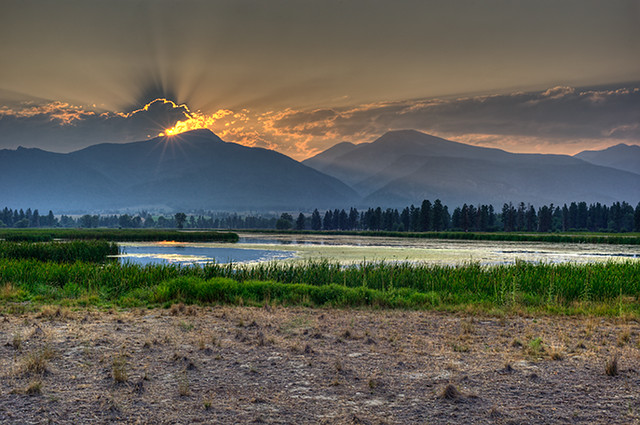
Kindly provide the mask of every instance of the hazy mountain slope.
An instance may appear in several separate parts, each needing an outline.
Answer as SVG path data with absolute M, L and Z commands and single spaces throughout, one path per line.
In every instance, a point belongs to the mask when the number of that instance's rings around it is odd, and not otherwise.
M 634 174 L 605 167 L 600 167 L 585 163 L 559 167 L 554 165 L 527 166 L 520 164 L 509 164 L 462 158 L 432 157 L 427 160 L 421 168 L 407 175 L 390 182 L 365 198 L 363 204 L 379 205 L 400 207 L 419 200 L 440 198 L 443 203 L 452 207 L 468 203 L 476 204 L 490 202 L 499 207 L 503 203 L 524 201 L 539 205 L 553 203 L 557 205 L 573 201 L 602 202 L 610 203 L 614 201 L 640 199 L 640 176 Z
M 40 182 L 46 174 L 56 172 L 54 180 L 61 192 L 62 206 L 55 206 L 59 210 L 81 210 L 168 207 L 178 209 L 199 208 L 240 210 L 289 209 L 339 207 L 351 205 L 358 200 L 357 194 L 342 182 L 308 167 L 286 156 L 273 151 L 224 142 L 208 130 L 199 130 L 172 137 L 160 137 L 145 141 L 123 144 L 101 144 L 68 154 L 54 154 L 42 151 L 27 153 L 19 168 L 27 175 L 34 174 Z M 3 199 L 7 205 L 48 205 L 51 200 L 43 191 L 28 189 L 18 180 L 12 179 L 16 189 Z M 0 182 L 6 183 L 4 161 L 0 160 Z M 15 157 L 17 151 L 7 151 Z
M 394 169 L 394 164 L 400 159 L 407 156 L 440 157 L 449 157 L 466 158 L 478 160 L 508 161 L 529 161 L 530 159 L 498 149 L 484 148 L 451 141 L 413 130 L 390 131 L 371 143 L 363 145 L 357 145 L 357 148 L 335 158 L 333 162 L 324 166 L 322 171 L 343 181 L 353 187 L 357 187 L 360 193 L 364 195 L 373 188 L 363 183 L 376 175 L 380 176 L 381 170 L 389 170 L 383 176 L 389 181 L 401 177 L 404 172 L 402 168 Z
M 88 203 L 102 208 L 107 207 L 114 194 L 114 182 L 97 171 L 78 162 L 67 155 L 48 152 L 38 149 L 19 148 L 15 150 L 0 150 L 0 205 L 18 208 L 38 208 L 42 210 L 52 209 L 57 211 L 81 208 Z
M 337 158 L 369 143 L 357 145 L 349 142 L 341 142 L 318 154 L 312 157 L 302 161 L 303 164 L 320 171 L 325 167 L 332 164 L 335 160 Z
M 583 151 L 573 156 L 594 164 L 632 172 L 640 175 L 640 146 L 634 145 L 619 144 L 603 150 L 593 151 Z
M 638 176 L 620 170 L 597 166 L 567 155 L 516 154 L 497 149 L 478 147 L 450 141 L 411 130 L 389 132 L 370 144 L 360 146 L 334 159 L 331 164 L 325 164 L 322 171 L 348 183 L 364 197 L 362 205 L 378 205 L 399 206 L 436 198 L 447 200 L 451 206 L 466 202 L 494 203 L 526 201 L 538 204 L 553 202 L 557 203 L 578 200 L 606 202 L 626 200 L 635 204 L 640 198 Z

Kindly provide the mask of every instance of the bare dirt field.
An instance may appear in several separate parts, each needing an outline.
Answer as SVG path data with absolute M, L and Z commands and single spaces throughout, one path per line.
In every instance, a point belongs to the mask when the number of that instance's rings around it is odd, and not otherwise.
M 41 312 L 0 315 L 0 423 L 162 423 L 365 424 L 468 423 L 491 424 L 636 424 L 640 423 L 640 326 L 637 321 L 594 318 L 532 317 L 478 317 L 432 312 L 307 309 L 298 308 L 186 307 L 181 305 L 165 310 L 98 311 L 90 310 L 73 311 L 47 306 Z

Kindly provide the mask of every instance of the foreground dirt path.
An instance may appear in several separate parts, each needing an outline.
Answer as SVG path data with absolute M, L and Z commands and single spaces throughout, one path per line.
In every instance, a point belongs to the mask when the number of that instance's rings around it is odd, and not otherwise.
M 175 305 L 171 310 L 138 310 L 122 312 L 75 311 L 46 308 L 41 312 L 0 316 L 0 423 L 214 423 L 331 424 L 460 423 L 515 424 L 577 423 L 640 424 L 640 325 L 634 321 L 567 318 L 477 317 L 429 312 L 322 310 L 283 308 L 193 308 Z M 617 355 L 617 376 L 608 376 L 605 366 Z

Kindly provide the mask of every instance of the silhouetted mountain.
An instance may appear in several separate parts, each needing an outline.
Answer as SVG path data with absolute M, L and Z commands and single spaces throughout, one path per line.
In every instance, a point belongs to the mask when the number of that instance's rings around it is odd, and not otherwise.
M 100 144 L 67 154 L 57 154 L 34 149 L 20 149 L 16 151 L 0 150 L 0 204 L 11 206 L 26 206 L 57 209 L 58 211 L 145 208 L 244 210 L 279 210 L 324 207 L 345 207 L 357 199 L 356 193 L 341 182 L 274 151 L 225 142 L 208 130 L 197 130 L 170 137 L 159 137 L 145 141 L 123 144 Z
M 492 203 L 498 206 L 505 202 L 531 202 L 537 205 L 552 203 L 558 204 L 577 200 L 591 202 L 629 201 L 635 204 L 640 198 L 640 175 L 606 167 L 597 166 L 573 157 L 564 155 L 516 154 L 497 149 L 478 147 L 450 141 L 411 130 L 388 132 L 372 143 L 357 146 L 342 155 L 335 157 L 331 163 L 323 163 L 322 171 L 352 186 L 364 197 L 362 205 L 402 206 L 423 200 L 440 198 L 445 204 L 455 206 L 464 203 Z
M 640 174 L 640 146 L 634 145 L 619 144 L 603 150 L 591 151 L 589 150 L 581 152 L 573 156 L 593 164 L 614 168 Z

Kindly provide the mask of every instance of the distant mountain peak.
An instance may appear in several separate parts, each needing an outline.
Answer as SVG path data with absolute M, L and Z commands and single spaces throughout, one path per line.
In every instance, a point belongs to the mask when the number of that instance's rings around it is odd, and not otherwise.
M 577 158 L 597 165 L 615 168 L 622 170 L 640 174 L 640 145 L 630 145 L 623 143 L 615 145 L 601 150 L 585 150 L 573 156 Z

